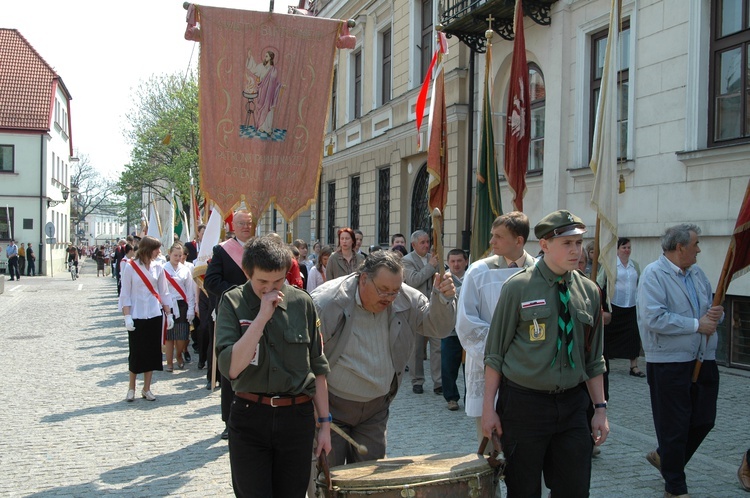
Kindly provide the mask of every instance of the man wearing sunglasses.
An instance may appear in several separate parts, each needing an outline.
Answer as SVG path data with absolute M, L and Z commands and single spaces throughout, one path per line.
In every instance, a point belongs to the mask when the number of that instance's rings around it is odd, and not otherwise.
M 329 408 L 335 423 L 360 444 L 364 444 L 369 450 L 367 455 L 361 455 L 336 433 L 332 435 L 332 450 L 328 457 L 330 466 L 384 458 L 386 451 L 385 435 L 390 405 L 402 380 L 405 367 L 413 351 L 417 335 L 441 338 L 448 336 L 454 327 L 456 310 L 455 289 L 450 272 L 441 277 L 435 274 L 431 293 L 427 296 L 404 283 L 404 269 L 398 257 L 391 251 L 377 251 L 369 256 L 357 272 L 328 282 L 315 289 L 312 294 L 321 322 L 320 328 L 331 370 L 327 377 L 329 394 Z

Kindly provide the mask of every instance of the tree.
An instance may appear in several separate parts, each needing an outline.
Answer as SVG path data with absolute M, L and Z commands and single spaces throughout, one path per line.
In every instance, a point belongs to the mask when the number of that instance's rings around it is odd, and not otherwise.
M 105 178 L 94 168 L 86 154 L 79 154 L 79 161 L 72 163 L 70 182 L 71 186 L 71 229 L 77 231 L 87 216 L 105 207 L 113 204 L 112 195 L 114 191 L 114 186 L 113 182 Z
M 190 175 L 198 179 L 199 136 L 198 87 L 195 73 L 185 75 L 165 75 L 153 76 L 140 84 L 134 95 L 134 107 L 126 116 L 129 128 L 125 135 L 132 145 L 131 162 L 120 176 L 118 183 L 118 193 L 131 199 L 134 194 L 148 190 L 165 200 L 171 201 L 172 187 L 186 205 L 182 207 L 187 210 L 190 197 Z M 140 216 L 140 207 L 134 199 L 128 202 L 128 210 L 138 209 L 137 213 L 129 214 Z

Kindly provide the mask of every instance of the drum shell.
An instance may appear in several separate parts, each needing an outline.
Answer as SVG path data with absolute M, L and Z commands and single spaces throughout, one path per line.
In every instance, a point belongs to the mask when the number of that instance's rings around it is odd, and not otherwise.
M 410 457 L 391 458 L 331 468 L 332 491 L 327 489 L 321 476 L 317 481 L 317 496 L 328 498 L 355 498 L 359 497 L 378 498 L 495 498 L 494 472 L 484 458 L 475 454 L 438 454 Z

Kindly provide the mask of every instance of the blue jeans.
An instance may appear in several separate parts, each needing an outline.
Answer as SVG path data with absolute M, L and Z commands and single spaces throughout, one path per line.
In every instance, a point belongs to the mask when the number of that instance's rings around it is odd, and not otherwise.
M 310 459 L 312 454 L 315 425 L 313 403 L 309 401 L 298 405 L 277 408 L 235 397 L 232 403 L 229 419 L 229 449 L 233 488 L 237 497 L 273 498 L 305 498 L 311 470 Z
M 450 336 L 442 339 L 441 346 L 442 353 L 441 364 L 441 373 L 443 394 L 445 401 L 458 401 L 460 397 L 456 382 L 461 364 L 463 349 L 458 336 Z

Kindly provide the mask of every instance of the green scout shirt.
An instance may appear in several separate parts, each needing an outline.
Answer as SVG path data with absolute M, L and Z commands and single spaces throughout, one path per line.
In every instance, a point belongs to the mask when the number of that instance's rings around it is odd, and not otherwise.
M 569 288 L 571 298 L 569 308 L 573 323 L 573 348 L 571 355 L 575 368 L 569 363 L 565 338 L 559 353 L 557 348 L 559 307 L 558 276 L 551 271 L 542 258 L 534 267 L 524 269 L 507 280 L 504 286 L 489 329 L 485 352 L 485 364 L 500 373 L 509 380 L 526 388 L 543 391 L 570 388 L 605 372 L 605 364 L 602 352 L 603 346 L 603 327 L 600 317 L 601 309 L 599 290 L 593 282 L 577 272 L 567 272 L 563 277 Z M 592 332 L 590 352 L 585 351 L 585 326 L 593 327 L 595 322 L 599 325 Z M 534 318 L 539 326 L 535 327 Z
M 250 364 L 232 383 L 233 391 L 240 392 L 299 395 L 304 393 L 312 396 L 315 392 L 315 376 L 329 373 L 328 362 L 324 354 L 317 316 L 313 302 L 307 293 L 284 283 L 281 291 L 284 295 L 266 326 L 259 342 L 257 365 Z M 251 282 L 225 291 L 217 308 L 216 333 L 216 349 L 219 370 L 228 379 L 233 345 L 237 342 L 260 311 L 261 300 L 252 290 Z

